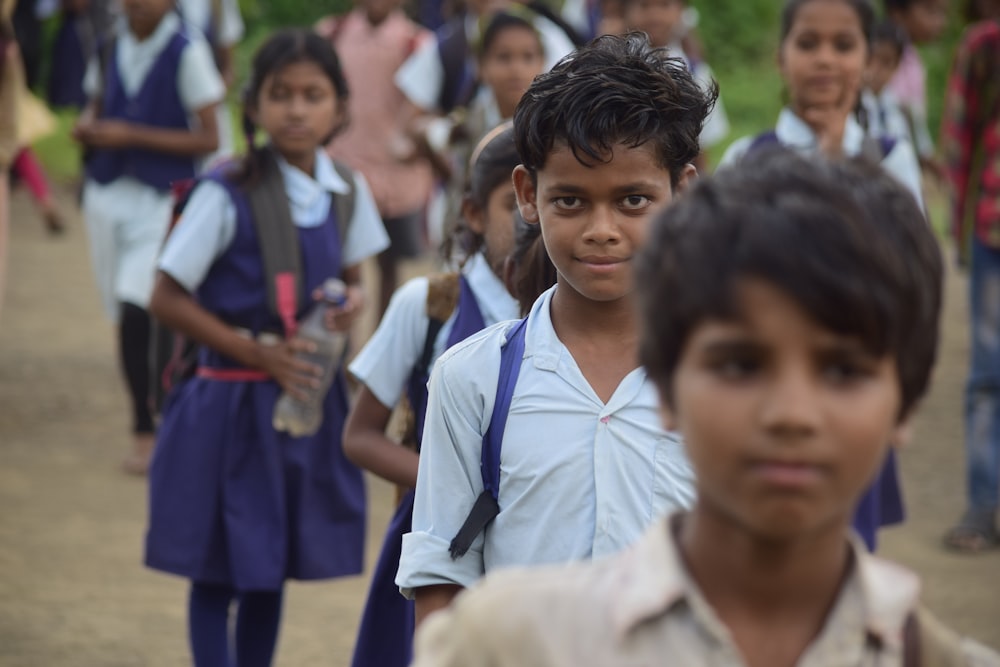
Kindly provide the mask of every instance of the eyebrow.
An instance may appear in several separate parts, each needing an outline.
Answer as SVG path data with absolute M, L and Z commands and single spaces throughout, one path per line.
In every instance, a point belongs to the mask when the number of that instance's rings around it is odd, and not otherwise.
M 651 181 L 636 181 L 615 188 L 612 192 L 613 195 L 623 196 L 639 192 L 646 192 L 659 189 L 658 185 Z M 562 194 L 573 195 L 586 195 L 591 192 L 586 188 L 572 184 L 564 183 L 555 183 L 548 188 L 549 191 L 554 191 Z

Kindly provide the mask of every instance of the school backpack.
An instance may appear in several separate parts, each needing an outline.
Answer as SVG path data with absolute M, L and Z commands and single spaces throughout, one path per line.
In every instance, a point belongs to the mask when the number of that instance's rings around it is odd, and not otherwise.
M 875 164 L 879 163 L 891 153 L 897 143 L 895 139 L 887 136 L 877 137 L 866 134 L 862 140 L 860 156 Z M 775 131 L 769 130 L 758 135 L 754 138 L 747 150 L 747 155 L 766 147 L 777 147 L 782 145 Z
M 269 310 L 281 320 L 286 337 L 294 336 L 301 279 L 301 260 L 298 235 L 287 201 L 283 178 L 275 157 L 269 149 L 261 153 L 261 176 L 252 188 L 245 188 L 259 242 L 266 280 Z M 152 369 L 150 399 L 154 415 L 160 415 L 171 392 L 196 372 L 199 344 L 154 320 L 150 365 Z M 337 214 L 338 229 L 341 240 L 345 239 L 354 213 L 356 196 L 353 170 L 334 160 L 333 165 L 336 172 L 349 186 L 348 193 L 332 195 L 331 206 Z M 192 192 L 199 179 L 187 179 L 173 185 L 173 213 L 168 236 L 180 219 Z

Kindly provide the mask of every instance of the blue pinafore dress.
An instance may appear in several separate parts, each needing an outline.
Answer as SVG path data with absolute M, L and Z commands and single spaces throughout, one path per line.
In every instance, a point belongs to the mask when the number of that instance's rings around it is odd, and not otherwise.
M 405 667 L 412 662 L 412 645 L 415 622 L 413 601 L 404 598 L 395 583 L 401 552 L 403 535 L 411 531 L 414 495 L 412 488 L 402 499 L 388 526 L 380 555 L 375 567 L 351 663 L 352 667 Z M 459 278 L 460 289 L 455 323 L 445 343 L 447 349 L 485 328 L 484 320 L 471 288 L 463 275 Z M 408 383 L 407 395 L 414 412 L 417 446 L 422 439 L 427 399 L 427 373 L 414 371 Z
M 315 580 L 355 574 L 362 572 L 366 506 L 362 472 L 342 454 L 341 435 L 348 406 L 344 375 L 339 371 L 325 399 L 323 424 L 315 435 L 296 439 L 272 428 L 272 413 L 281 390 L 276 382 L 209 349 L 201 350 L 198 375 L 178 387 L 166 406 L 149 475 L 150 495 L 145 561 L 149 567 L 190 578 L 194 582 L 229 586 L 238 591 L 278 591 L 286 579 Z M 209 177 L 227 189 L 237 210 L 237 230 L 232 244 L 216 261 L 195 295 L 201 305 L 230 325 L 254 332 L 281 332 L 281 322 L 268 308 L 264 269 L 248 200 L 217 173 Z M 327 221 L 317 227 L 298 229 L 302 258 L 302 290 L 298 298 L 300 319 L 311 304 L 310 293 L 327 278 L 341 275 L 341 246 L 334 206 Z

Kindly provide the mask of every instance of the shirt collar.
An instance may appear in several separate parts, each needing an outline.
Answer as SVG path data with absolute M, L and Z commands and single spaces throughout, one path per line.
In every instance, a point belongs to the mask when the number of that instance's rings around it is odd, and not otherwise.
M 482 253 L 475 253 L 465 264 L 462 270 L 474 292 L 476 296 L 476 301 L 479 306 L 487 326 L 503 321 L 519 318 L 519 304 L 509 293 L 506 287 L 489 266 L 488 262 Z
M 170 10 L 163 17 L 151 35 L 140 42 L 130 29 L 127 20 L 124 16 L 120 17 L 119 30 L 120 38 L 130 48 L 147 50 L 158 52 L 164 48 L 177 30 L 181 29 L 182 23 L 180 17 L 175 10 Z
M 717 638 L 728 640 L 728 632 L 715 615 L 688 574 L 676 543 L 673 528 L 683 515 L 677 514 L 656 522 L 632 547 L 619 556 L 620 577 L 617 595 L 611 600 L 611 615 L 616 634 L 621 639 L 650 619 L 668 613 L 676 604 L 687 603 L 703 627 Z M 855 565 L 845 584 L 818 640 L 828 631 L 847 594 L 859 592 L 865 616 L 863 623 L 868 635 L 886 646 L 902 651 L 903 629 L 909 614 L 916 608 L 920 587 L 918 577 L 906 568 L 871 556 L 857 537 L 852 534 L 850 543 Z
M 815 149 L 817 145 L 816 135 L 808 125 L 790 109 L 786 107 L 780 113 L 775 128 L 775 132 L 781 144 L 802 149 Z M 842 145 L 846 155 L 855 155 L 860 152 L 864 136 L 864 131 L 852 114 L 847 119 L 844 131 Z
M 306 207 L 310 206 L 316 198 L 327 193 L 346 195 L 350 191 L 350 187 L 336 171 L 330 158 L 322 149 L 317 148 L 314 173 L 314 177 L 291 165 L 279 154 L 275 150 L 275 156 L 284 180 L 286 191 L 290 199 L 294 204 Z

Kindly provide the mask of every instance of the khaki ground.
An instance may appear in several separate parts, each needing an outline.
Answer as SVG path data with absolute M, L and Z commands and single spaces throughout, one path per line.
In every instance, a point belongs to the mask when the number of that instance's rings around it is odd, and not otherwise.
M 23 192 L 15 194 L 7 299 L 0 317 L 0 664 L 4 667 L 72 666 L 105 667 L 184 665 L 188 660 L 185 629 L 185 581 L 145 570 L 140 564 L 145 512 L 145 481 L 122 475 L 117 467 L 128 446 L 124 395 L 118 376 L 111 326 L 103 319 L 89 269 L 85 232 L 76 220 L 64 238 L 47 239 Z M 911 519 L 905 526 L 885 532 L 883 554 L 911 565 L 925 577 L 927 602 L 955 627 L 1000 649 L 1000 550 L 976 558 L 951 555 L 938 548 L 940 535 L 961 510 L 963 492 L 960 408 L 967 353 L 964 280 L 954 275 L 949 280 L 944 343 L 934 388 L 917 423 L 915 442 L 901 455 Z M 367 582 L 363 576 L 336 582 L 289 585 L 277 665 L 287 666 L 347 665 Z M 371 506 L 368 559 L 372 561 L 389 514 L 392 492 L 388 485 L 370 479 Z

